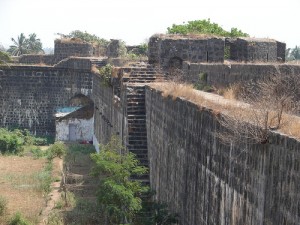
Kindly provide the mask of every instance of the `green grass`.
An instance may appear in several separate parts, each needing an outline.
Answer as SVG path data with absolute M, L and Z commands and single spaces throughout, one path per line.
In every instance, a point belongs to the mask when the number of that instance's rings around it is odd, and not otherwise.
M 7 210 L 7 202 L 8 204 L 7 199 L 0 195 L 0 217 L 4 216 Z
M 28 220 L 23 217 L 23 215 L 19 212 L 18 212 L 14 214 L 10 220 L 9 225 L 34 225 L 28 221 Z
M 52 162 L 47 162 L 47 163 L 43 170 L 30 174 L 21 174 L 23 175 L 13 174 L 7 173 L 6 175 L 1 178 L 11 183 L 12 187 L 16 189 L 28 189 L 35 190 L 39 192 L 42 192 L 46 194 L 50 192 L 51 188 L 52 176 L 51 178 L 52 166 Z

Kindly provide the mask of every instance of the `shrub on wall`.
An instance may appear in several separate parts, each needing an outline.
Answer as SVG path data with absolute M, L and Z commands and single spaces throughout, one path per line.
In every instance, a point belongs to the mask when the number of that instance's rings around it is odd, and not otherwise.
M 110 80 L 112 73 L 113 66 L 109 64 L 105 65 L 107 66 L 102 67 L 99 69 L 99 73 L 103 79 L 103 82 L 101 84 L 105 86 L 109 86 L 110 82 Z

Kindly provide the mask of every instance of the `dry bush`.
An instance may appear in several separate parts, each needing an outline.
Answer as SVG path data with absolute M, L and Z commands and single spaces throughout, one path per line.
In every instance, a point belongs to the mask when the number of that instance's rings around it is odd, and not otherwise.
M 221 93 L 224 98 L 233 100 L 237 100 L 239 95 L 242 90 L 242 84 L 238 83 L 236 83 L 229 86 L 229 87 L 224 90 L 221 90 L 222 93 Z M 219 91 L 220 93 L 220 90 Z
M 200 99 L 202 99 L 201 96 L 198 95 L 191 84 L 177 83 L 173 81 L 168 81 L 170 82 L 156 83 L 151 84 L 151 87 L 158 88 L 156 89 L 162 90 L 162 96 L 164 97 L 168 97 L 170 96 L 174 100 L 179 97 L 181 97 L 193 102 L 199 102 Z
M 289 115 L 293 110 L 297 108 L 298 102 L 296 98 L 292 101 L 289 100 L 293 98 L 288 93 L 282 94 L 282 87 L 278 88 L 279 93 L 275 96 L 276 91 L 272 90 L 278 86 L 274 84 L 274 87 L 270 90 L 272 94 L 265 97 L 262 95 L 262 91 L 257 92 L 257 88 L 244 90 L 237 86 L 231 87 L 232 97 L 236 92 L 241 92 L 239 98 L 249 91 L 251 90 L 256 92 L 250 93 L 247 99 L 248 103 L 239 102 L 225 99 L 219 96 L 194 90 L 192 85 L 177 83 L 173 81 L 152 84 L 149 86 L 162 91 L 162 96 L 166 97 L 170 96 L 174 99 L 181 97 L 186 99 L 202 107 L 208 108 L 214 110 L 212 111 L 217 117 L 219 122 L 223 128 L 223 130 L 216 134 L 225 144 L 237 143 L 267 143 L 270 130 L 278 130 L 294 137 L 300 138 L 300 117 Z M 283 99 L 287 100 L 275 104 L 275 102 Z M 222 112 L 221 117 L 219 112 Z M 294 90 L 293 95 L 296 93 Z M 291 97 L 285 98 L 287 96 Z
M 244 141 L 248 142 L 265 143 L 268 141 L 268 134 L 270 130 L 279 130 L 287 132 L 287 127 L 291 126 L 291 114 L 295 113 L 299 113 L 300 91 L 300 79 L 299 75 L 292 74 L 276 75 L 270 75 L 256 82 L 250 82 L 243 86 L 233 88 L 229 88 L 226 94 L 230 97 L 243 100 L 251 105 L 248 111 L 246 118 L 242 115 L 238 115 L 237 117 L 231 117 L 239 112 L 234 112 L 234 114 L 229 116 L 225 116 L 220 119 L 220 123 L 225 129 L 225 131 L 218 135 L 225 143 L 240 142 Z M 288 133 L 294 136 L 299 136 L 295 130 L 299 129 L 299 124 L 293 127 Z

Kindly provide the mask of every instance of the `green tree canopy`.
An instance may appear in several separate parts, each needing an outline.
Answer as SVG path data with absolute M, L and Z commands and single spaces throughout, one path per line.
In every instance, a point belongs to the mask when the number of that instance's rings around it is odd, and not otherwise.
M 28 39 L 24 34 L 25 33 L 21 33 L 18 37 L 17 39 L 12 38 L 13 45 L 11 45 L 7 51 L 8 52 L 12 55 L 14 56 L 18 56 L 24 54 L 28 54 L 32 53 L 35 54 L 43 52 L 42 45 L 41 41 L 40 40 L 35 33 L 30 34 Z
M 132 221 L 136 213 L 142 209 L 141 194 L 149 189 L 145 187 L 138 181 L 130 178 L 134 175 L 144 175 L 148 170 L 144 167 L 139 165 L 139 162 L 133 153 L 124 153 L 124 148 L 118 138 L 113 136 L 108 144 L 100 146 L 100 153 L 91 154 L 91 157 L 96 164 L 92 171 L 95 176 L 100 176 L 101 183 L 97 194 L 99 203 L 100 203 L 104 210 L 105 214 L 110 222 L 109 224 L 127 224 Z
M 107 46 L 109 42 L 105 39 L 99 37 L 94 34 L 87 33 L 86 31 L 75 30 L 73 31 L 72 31 L 68 34 L 56 33 L 59 35 L 63 38 L 76 38 L 80 39 L 89 43 L 102 45 Z
M 174 24 L 170 27 L 167 28 L 167 33 L 172 34 L 181 34 L 185 35 L 190 34 L 210 34 L 218 36 L 231 37 L 245 37 L 249 36 L 249 35 L 236 28 L 231 28 L 231 30 L 229 31 L 224 30 L 221 26 L 216 23 L 212 23 L 209 19 L 207 19 L 202 20 L 188 21 L 185 25 L 185 23 L 180 25 Z

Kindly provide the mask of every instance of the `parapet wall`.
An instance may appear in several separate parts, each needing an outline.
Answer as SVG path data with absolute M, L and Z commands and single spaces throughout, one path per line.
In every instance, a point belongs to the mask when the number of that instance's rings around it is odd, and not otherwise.
M 214 134 L 220 129 L 213 110 L 205 109 L 183 99 L 174 100 L 170 97 L 163 97 L 160 92 L 147 86 L 146 95 L 147 130 L 150 167 L 150 177 L 151 187 L 156 191 L 158 200 L 169 203 L 171 211 L 180 214 L 180 225 L 217 225 L 226 224 L 241 225 L 286 224 L 291 225 L 300 224 L 299 206 L 300 198 L 299 190 L 300 186 L 299 172 L 300 168 L 300 143 L 294 139 L 274 133 L 270 133 L 270 144 L 265 144 L 234 146 L 227 146 L 222 144 Z
M 254 62 L 285 62 L 285 52 L 286 44 L 270 39 L 247 38 L 238 38 L 236 39 L 227 39 L 229 44 L 230 50 L 230 59 L 235 61 Z
M 195 37 L 191 36 L 186 37 L 167 35 L 169 36 L 157 36 L 155 35 L 150 38 L 149 43 L 149 63 L 158 63 L 165 69 L 172 66 L 173 60 L 185 61 L 196 62 L 224 62 L 224 52 L 225 40 L 224 38 L 210 37 Z
M 221 64 L 195 63 L 183 62 L 183 68 L 184 80 L 192 83 L 196 83 L 203 82 L 207 85 L 211 86 L 220 87 L 228 86 L 233 83 L 252 80 L 256 80 L 272 74 L 288 74 L 292 73 L 296 74 L 300 74 L 300 65 L 274 64 L 247 64 L 243 63 Z M 205 80 L 199 80 L 204 78 L 205 77 Z
M 0 126 L 5 127 L 9 126 L 29 129 L 32 133 L 39 134 L 49 134 L 54 136 L 55 132 L 55 119 L 54 115 L 58 107 L 63 107 L 68 106 L 70 99 L 75 95 L 80 93 L 90 97 L 92 92 L 92 76 L 89 70 L 76 70 L 61 68 L 30 66 L 12 66 L 8 67 L 0 67 L 0 81 L 1 85 L 0 94 Z
M 60 39 L 55 41 L 54 52 L 56 63 L 63 59 L 67 58 L 71 56 L 84 57 L 92 57 L 93 55 L 93 48 L 92 44 L 84 42 L 77 41 L 67 40 L 62 39 L 61 41 Z
M 71 57 L 70 57 L 65 59 L 64 59 L 55 65 L 54 66 L 54 67 L 61 68 L 66 68 L 80 70 L 86 70 L 90 71 L 92 67 L 92 64 L 90 58 Z
M 192 63 L 220 63 L 224 62 L 225 52 L 228 59 L 239 62 L 285 62 L 285 52 L 286 44 L 272 39 L 247 38 L 243 37 L 239 38 L 230 38 L 202 35 L 165 35 L 161 34 L 159 35 L 154 35 L 150 38 L 148 46 L 149 48 L 148 55 L 149 63 L 158 64 L 164 69 L 168 69 L 174 67 L 180 69 L 183 61 L 188 61 Z
M 41 55 L 25 54 L 26 55 L 21 55 L 19 58 L 19 63 L 26 64 L 43 64 L 50 65 L 54 64 L 55 58 L 53 54 L 47 55 Z

